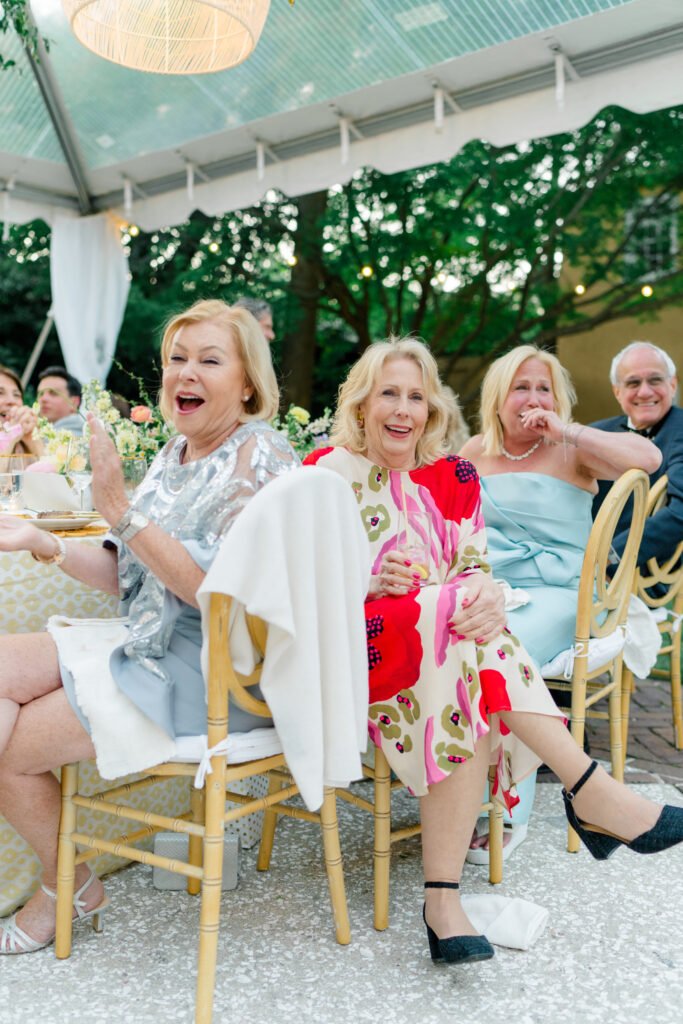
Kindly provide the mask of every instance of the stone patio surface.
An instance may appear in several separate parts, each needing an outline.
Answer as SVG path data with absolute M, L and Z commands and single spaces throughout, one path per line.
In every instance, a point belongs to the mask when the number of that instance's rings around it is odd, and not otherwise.
M 369 816 L 340 801 L 339 814 L 353 940 L 347 948 L 335 943 L 317 826 L 285 819 L 279 822 L 270 872 L 255 872 L 256 850 L 243 851 L 239 888 L 223 895 L 214 1019 L 219 1024 L 475 1024 L 679 1024 L 683 1015 L 683 846 L 651 858 L 620 850 L 607 862 L 595 862 L 583 847 L 576 856 L 566 853 L 566 827 L 559 786 L 550 776 L 539 786 L 528 839 L 505 864 L 504 879 L 495 892 L 532 901 L 549 910 L 549 924 L 535 945 L 525 952 L 497 947 L 492 961 L 458 967 L 431 964 L 421 918 L 422 890 L 419 838 L 393 847 L 389 929 L 379 934 L 372 924 L 372 837 Z M 0 960 L 0 1024 L 190 1024 L 193 1016 L 199 901 L 183 892 L 158 892 L 152 885 L 151 869 L 137 864 L 106 879 L 111 905 L 100 936 L 85 926 L 75 927 L 72 957 L 68 961 L 56 962 L 53 949 Z M 667 684 L 640 683 L 634 700 L 627 780 L 652 799 L 683 805 L 683 752 L 674 751 Z M 462 886 L 467 893 L 490 893 L 486 868 L 466 865 Z M 395 821 L 415 819 L 416 803 L 404 791 L 395 795 Z M 606 760 L 605 727 L 589 729 L 593 754 Z

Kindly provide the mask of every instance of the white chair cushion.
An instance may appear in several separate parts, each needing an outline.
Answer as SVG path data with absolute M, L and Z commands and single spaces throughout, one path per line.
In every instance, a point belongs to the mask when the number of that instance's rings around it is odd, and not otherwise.
M 257 758 L 272 756 L 282 752 L 282 746 L 275 728 L 259 728 L 245 733 L 229 733 L 228 738 L 227 763 L 234 764 Z M 199 763 L 207 751 L 207 735 L 198 736 L 181 736 L 176 738 L 175 753 L 169 760 L 178 763 Z
M 623 649 L 625 641 L 623 629 L 619 629 L 606 637 L 590 639 L 588 647 L 588 671 L 592 671 L 609 662 Z M 541 674 L 546 678 L 560 678 L 571 679 L 573 672 L 575 653 L 574 645 L 556 655 L 552 660 L 541 667 Z

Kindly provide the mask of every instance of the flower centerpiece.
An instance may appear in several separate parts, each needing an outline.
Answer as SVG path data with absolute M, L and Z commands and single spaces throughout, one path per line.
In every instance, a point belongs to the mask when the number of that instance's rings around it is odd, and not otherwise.
M 312 421 L 310 414 L 305 408 L 291 404 L 283 419 L 278 415 L 271 421 L 271 425 L 288 440 L 301 460 L 314 449 L 324 446 L 327 442 L 332 422 L 332 415 L 329 408 L 325 408 L 323 415 Z
M 135 405 L 128 420 L 113 405 L 110 393 L 97 381 L 93 380 L 83 388 L 81 406 L 76 410 L 84 420 L 84 436 L 89 436 L 89 430 L 84 410 L 93 412 L 100 420 L 112 438 L 120 456 L 125 458 L 140 457 L 149 462 L 175 431 L 163 419 L 159 411 L 147 405 Z M 45 445 L 44 459 L 53 464 L 57 472 L 66 475 L 69 456 L 69 444 L 73 436 L 69 431 L 56 429 L 48 420 L 39 416 L 37 431 Z

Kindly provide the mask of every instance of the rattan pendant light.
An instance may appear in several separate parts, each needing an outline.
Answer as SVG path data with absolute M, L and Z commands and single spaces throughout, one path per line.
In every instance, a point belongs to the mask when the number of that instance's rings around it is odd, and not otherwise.
M 98 55 L 121 65 L 143 71 L 172 74 L 195 74 L 221 70 L 238 64 L 251 55 L 258 41 L 269 10 L 270 0 L 61 0 L 73 33 L 82 44 Z

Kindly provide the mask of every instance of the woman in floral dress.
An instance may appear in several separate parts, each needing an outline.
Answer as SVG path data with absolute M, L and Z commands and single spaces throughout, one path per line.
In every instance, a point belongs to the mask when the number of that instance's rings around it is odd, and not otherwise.
M 512 809 L 517 801 L 514 784 L 544 760 L 573 792 L 572 806 L 576 814 L 627 842 L 655 832 L 661 809 L 628 790 L 595 766 L 575 744 L 535 665 L 505 624 L 502 594 L 489 574 L 477 474 L 471 463 L 444 453 L 448 408 L 433 357 L 422 343 L 408 339 L 370 345 L 341 387 L 331 446 L 311 454 L 305 462 L 338 471 L 352 485 L 370 541 L 372 561 L 371 583 L 365 605 L 370 673 L 370 732 L 400 779 L 420 798 L 426 898 L 424 914 L 432 959 L 459 963 L 492 957 L 494 951 L 484 936 L 478 936 L 461 908 L 458 891 L 462 867 L 479 809 L 489 762 L 498 769 L 494 797 Z M 430 523 L 427 576 L 400 548 L 402 542 L 424 539 L 423 513 Z M 667 843 L 683 841 L 683 810 Z

